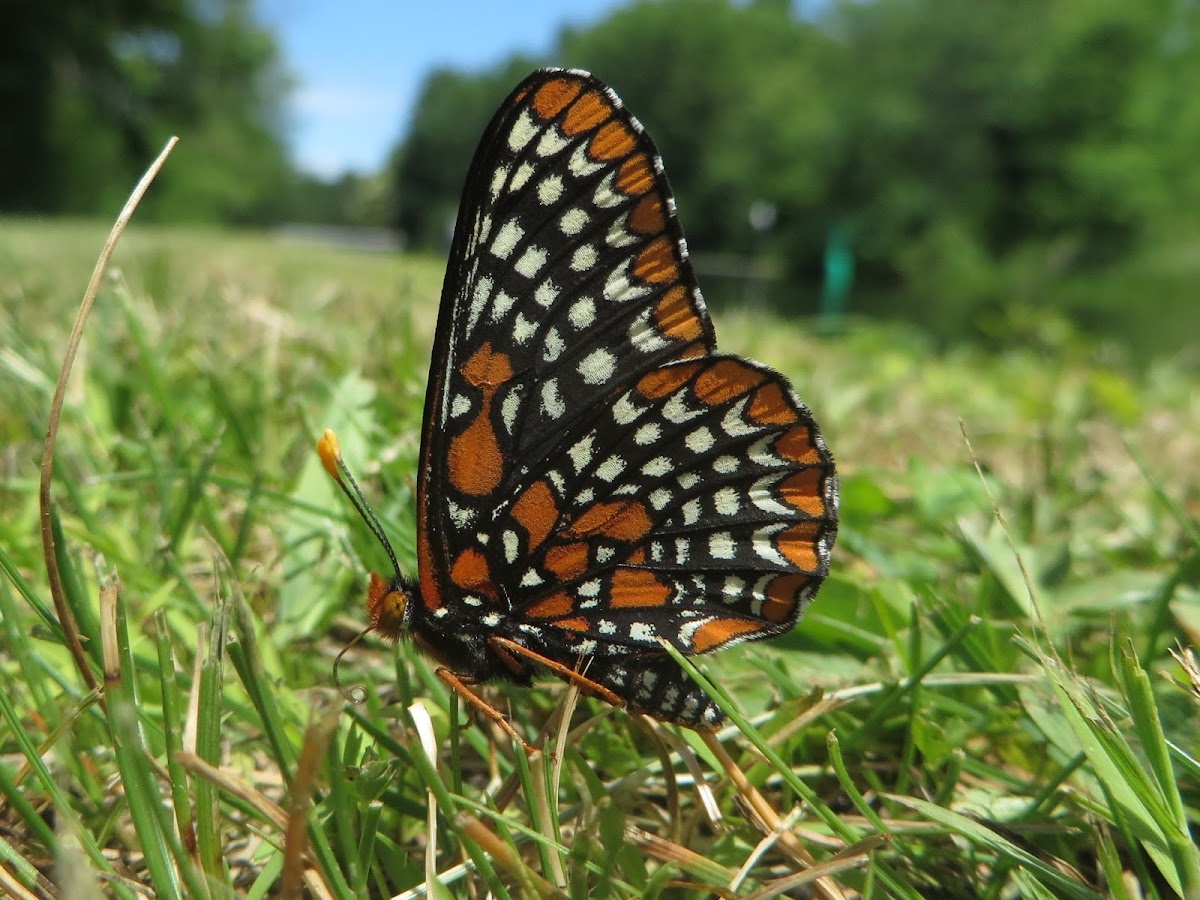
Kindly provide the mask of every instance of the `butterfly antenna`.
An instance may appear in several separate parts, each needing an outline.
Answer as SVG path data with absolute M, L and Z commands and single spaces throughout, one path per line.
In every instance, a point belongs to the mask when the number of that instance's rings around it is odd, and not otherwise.
M 365 697 L 364 689 L 360 686 L 348 689 L 343 688 L 340 681 L 339 671 L 340 663 L 345 654 L 373 630 L 373 627 L 368 627 L 359 632 L 338 652 L 333 665 L 333 679 L 336 687 L 349 702 L 357 704 L 362 702 Z
M 367 502 L 360 488 L 342 457 L 338 440 L 333 430 L 327 428 L 317 444 L 317 451 L 326 470 L 350 501 L 369 529 L 385 550 L 390 560 L 397 578 L 401 576 L 400 568 L 392 547 L 377 517 Z

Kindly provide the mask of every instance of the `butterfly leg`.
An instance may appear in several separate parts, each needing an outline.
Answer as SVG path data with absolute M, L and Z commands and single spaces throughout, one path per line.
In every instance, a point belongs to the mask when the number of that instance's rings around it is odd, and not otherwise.
M 523 745 L 527 754 L 533 754 L 535 750 L 514 728 L 504 715 L 481 698 L 468 687 L 468 681 L 444 667 L 438 667 L 435 671 L 436 675 L 477 711 L 493 721 L 504 731 Z
M 577 685 L 586 692 L 600 698 L 614 706 L 621 707 L 625 706 L 625 700 L 607 688 L 588 678 L 583 674 L 505 637 L 493 636 L 487 639 L 490 647 L 516 672 L 521 669 L 517 656 L 521 656 L 550 670 L 564 679 Z

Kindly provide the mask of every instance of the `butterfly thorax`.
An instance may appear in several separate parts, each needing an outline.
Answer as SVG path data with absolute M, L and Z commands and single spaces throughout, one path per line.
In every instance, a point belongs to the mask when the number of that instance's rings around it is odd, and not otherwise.
M 368 595 L 368 608 L 373 630 L 385 639 L 391 641 L 408 636 L 428 655 L 460 677 L 475 681 L 485 681 L 502 678 L 526 685 L 530 683 L 530 673 L 526 667 L 496 652 L 488 643 L 488 638 L 497 632 L 498 617 L 473 604 L 460 602 L 432 609 L 423 602 L 417 580 L 400 575 L 387 580 L 372 572 Z

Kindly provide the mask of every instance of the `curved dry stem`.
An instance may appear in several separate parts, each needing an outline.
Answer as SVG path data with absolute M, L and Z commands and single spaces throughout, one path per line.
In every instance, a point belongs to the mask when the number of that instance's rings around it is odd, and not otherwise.
M 51 487 L 55 446 L 67 385 L 86 322 L 97 296 L 100 284 L 118 242 L 139 203 L 177 142 L 178 137 L 172 137 L 139 181 L 116 220 L 97 261 L 82 300 L 68 342 L 50 410 L 40 470 L 39 498 L 41 535 L 48 581 L 56 612 L 64 631 L 66 641 L 79 672 L 90 690 L 97 690 L 98 681 L 88 662 L 76 621 L 66 601 L 60 572 L 57 562 L 51 515 L 52 494 Z

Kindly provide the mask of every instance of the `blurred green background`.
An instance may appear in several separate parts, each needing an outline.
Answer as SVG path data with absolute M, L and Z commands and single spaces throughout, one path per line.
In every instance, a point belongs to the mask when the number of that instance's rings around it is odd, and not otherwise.
M 139 213 L 139 221 L 267 229 L 299 224 L 389 230 L 407 248 L 444 252 L 469 158 L 488 117 L 515 82 L 537 64 L 586 67 L 611 83 L 653 134 L 667 162 L 700 277 L 712 302 L 762 304 L 783 315 L 823 313 L 833 323 L 846 314 L 905 320 L 943 347 L 964 342 L 1106 355 L 1138 366 L 1167 355 L 1193 367 L 1200 314 L 1200 165 L 1200 6 L 1180 0 L 1035 0 L 819 2 L 672 0 L 609 7 L 594 22 L 562 28 L 551 47 L 482 68 L 429 70 L 410 119 L 394 123 L 399 139 L 382 170 L 321 177 L 299 168 L 290 148 L 288 104 L 298 85 L 277 35 L 250 0 L 115 0 L 105 3 L 17 4 L 8 10 L 1 45 L 0 214 L 111 218 L 137 176 L 170 133 L 184 140 Z

